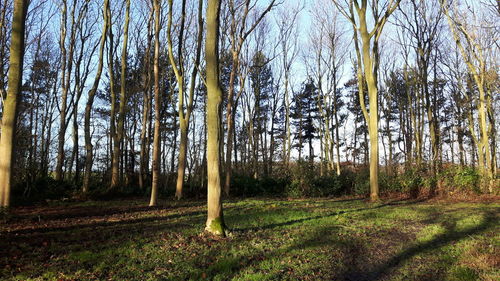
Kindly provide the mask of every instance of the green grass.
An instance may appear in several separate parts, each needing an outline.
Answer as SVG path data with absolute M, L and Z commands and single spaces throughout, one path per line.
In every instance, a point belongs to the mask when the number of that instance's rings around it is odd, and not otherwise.
M 498 223 L 500 204 L 456 203 L 405 201 L 393 201 L 374 204 L 355 199 L 340 200 L 332 199 L 282 200 L 264 198 L 225 202 L 224 218 L 231 231 L 227 238 L 217 238 L 202 234 L 205 224 L 205 201 L 162 202 L 159 208 L 148 209 L 146 200 L 73 203 L 55 203 L 46 207 L 14 209 L 0 224 L 0 278 L 4 280 L 227 280 L 500 280 L 500 247 Z

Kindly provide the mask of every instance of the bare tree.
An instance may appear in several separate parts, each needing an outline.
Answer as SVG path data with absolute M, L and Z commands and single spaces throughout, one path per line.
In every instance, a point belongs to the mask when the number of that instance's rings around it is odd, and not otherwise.
M 98 63 L 97 69 L 93 84 L 91 89 L 89 90 L 85 110 L 84 124 L 85 146 L 86 151 L 85 166 L 85 171 L 82 191 L 85 193 L 89 191 L 89 188 L 92 170 L 94 154 L 93 153 L 94 147 L 92 143 L 92 138 L 90 129 L 91 123 L 91 117 L 92 109 L 96 93 L 98 89 L 103 68 L 103 60 L 105 43 L 106 43 L 108 29 L 110 24 L 108 16 L 108 12 L 110 9 L 110 5 L 109 0 L 105 0 L 102 11 L 103 20 L 102 33 L 100 40 L 99 46 Z
M 232 172 L 232 158 L 234 131 L 234 125 L 236 110 L 235 100 L 237 100 L 241 94 L 241 89 L 235 96 L 235 83 L 239 69 L 240 54 L 244 44 L 248 37 L 271 9 L 278 4 L 275 0 L 271 1 L 263 12 L 258 14 L 253 22 L 248 23 L 250 13 L 256 7 L 256 2 L 252 3 L 252 0 L 242 0 L 238 1 L 230 0 L 228 4 L 231 18 L 231 24 L 229 29 L 230 35 L 230 48 L 232 56 L 231 71 L 229 81 L 227 98 L 226 113 L 227 130 L 226 149 L 225 176 L 224 193 L 229 196 Z
M 169 60 L 174 72 L 177 81 L 178 89 L 178 109 L 179 119 L 180 137 L 177 174 L 176 192 L 175 197 L 180 200 L 182 197 L 185 173 L 187 159 L 186 158 L 188 146 L 188 133 L 195 95 L 197 77 L 200 61 L 203 35 L 202 0 L 198 0 L 198 32 L 196 42 L 196 47 L 190 79 L 189 87 L 188 91 L 186 91 L 185 78 L 185 67 L 186 49 L 183 43 L 185 39 L 184 35 L 185 31 L 186 11 L 186 0 L 183 0 L 181 6 L 181 20 L 178 34 L 177 62 L 174 55 L 172 36 L 173 6 L 173 0 L 168 0 L 169 6 L 167 30 L 167 43 Z M 185 99 L 187 102 L 185 106 Z M 186 96 L 186 92 L 189 94 Z
M 467 5 L 468 9 L 471 14 L 472 18 L 468 18 L 460 11 L 457 3 L 450 4 L 445 0 L 440 0 L 447 19 L 450 30 L 457 46 L 477 87 L 479 94 L 477 105 L 477 109 L 479 122 L 479 133 L 475 132 L 474 125 L 471 118 L 469 118 L 469 129 L 472 135 L 478 150 L 479 169 L 488 183 L 488 188 L 489 192 L 493 192 L 493 165 L 490 151 L 489 132 L 490 131 L 487 116 L 489 96 L 486 90 L 486 80 L 487 70 L 485 52 L 487 47 L 481 39 L 481 25 L 474 25 L 474 22 L 478 21 L 479 14 L 475 13 L 474 9 L 471 5 Z
M 353 36 L 357 59 L 357 73 L 361 107 L 369 129 L 370 143 L 370 197 L 373 202 L 379 199 L 378 167 L 379 158 L 378 147 L 378 85 L 379 53 L 379 47 L 378 43 L 384 27 L 389 17 L 395 10 L 398 6 L 401 0 L 392 0 L 383 3 L 373 0 L 369 5 L 368 0 L 347 0 L 347 7 L 342 6 L 339 0 L 333 0 L 340 12 L 348 19 L 352 26 L 354 32 Z M 365 81 L 368 89 L 369 103 L 369 110 L 364 101 L 364 85 L 363 81 Z M 368 25 L 369 21 L 373 21 L 373 26 L 370 31 Z M 374 18 L 369 20 L 366 16 L 371 16 Z M 371 12 L 367 10 L 370 6 Z
M 222 90 L 220 86 L 219 65 L 219 52 L 218 48 L 219 42 L 219 32 L 220 0 L 209 0 L 206 13 L 207 21 L 207 29 L 205 50 L 206 62 L 207 105 L 207 130 L 208 134 L 207 145 L 207 159 L 208 193 L 207 200 L 208 214 L 206 224 L 206 230 L 211 233 L 216 235 L 225 236 L 225 225 L 223 215 L 222 202 L 221 198 L 222 192 L 220 169 L 220 159 L 219 152 L 221 141 L 220 129 L 221 125 L 220 107 L 222 102 Z
M 156 206 L 157 202 L 160 171 L 160 155 L 161 151 L 160 132 L 160 109 L 161 105 L 160 92 L 160 71 L 159 67 L 160 47 L 160 32 L 161 28 L 160 24 L 161 20 L 161 9 L 160 0 L 153 0 L 154 22 L 154 37 L 155 41 L 154 46 L 154 108 L 155 115 L 154 122 L 153 151 L 152 162 L 152 185 L 151 196 L 149 206 Z
M 1 123 L 2 123 L 0 139 L 0 155 L 3 155 L 0 159 L 0 208 L 8 208 L 10 205 L 10 194 L 12 183 L 12 177 L 14 142 L 15 136 L 18 99 L 21 89 L 24 57 L 25 33 L 25 22 L 28 5 L 29 0 L 15 0 L 14 5 L 11 39 L 10 50 L 10 66 L 8 76 L 8 89 L 6 98 L 3 105 L 3 113 Z

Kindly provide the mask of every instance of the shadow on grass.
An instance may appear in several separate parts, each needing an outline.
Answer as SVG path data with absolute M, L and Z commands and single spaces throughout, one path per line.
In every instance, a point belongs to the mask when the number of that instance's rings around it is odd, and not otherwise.
M 293 254 L 296 255 L 299 251 L 315 248 L 338 246 L 347 243 L 337 236 L 332 236 L 332 233 L 339 229 L 338 226 L 322 226 L 304 234 L 303 238 L 297 240 L 290 245 L 283 247 L 278 246 L 270 250 L 255 247 L 251 247 L 251 255 L 246 254 L 228 255 L 221 255 L 226 249 L 224 246 L 213 249 L 206 255 L 210 257 L 218 257 L 216 262 L 212 263 L 204 269 L 193 276 L 192 273 L 186 272 L 184 276 L 179 276 L 177 280 L 199 280 L 207 278 L 210 280 L 231 280 L 237 277 L 238 280 L 258 280 L 259 276 L 259 268 L 264 262 L 276 259 L 283 261 L 283 257 L 289 257 Z M 293 264 L 289 263 L 280 263 L 281 270 L 272 273 L 268 270 L 264 270 L 266 280 L 280 280 L 284 279 L 289 280 L 301 279 L 305 277 L 297 273 L 294 278 L 289 278 L 292 276 L 286 276 L 292 268 Z M 244 238 L 240 237 L 236 244 L 248 243 Z M 243 273 L 247 268 L 254 268 L 253 272 Z M 250 277 L 253 274 L 257 275 Z
M 53 227 L 43 227 L 32 229 L 23 229 L 11 231 L 1 231 L 0 234 L 16 236 L 21 235 L 30 235 L 47 233 L 52 232 L 68 232 L 81 229 L 90 228 L 111 228 L 122 225 L 135 225 L 147 223 L 160 222 L 164 222 L 181 217 L 202 215 L 206 211 L 192 211 L 192 212 L 173 214 L 161 216 L 150 216 L 139 218 L 129 218 L 117 221 L 112 221 L 106 220 L 97 222 L 83 223 L 73 225 Z
M 370 270 L 362 269 L 356 266 L 352 266 L 349 268 L 338 277 L 338 280 L 345 280 L 374 281 L 382 279 L 393 270 L 395 270 L 402 264 L 420 254 L 426 254 L 446 246 L 460 241 L 465 238 L 478 234 L 491 229 L 497 224 L 498 220 L 496 213 L 490 211 L 485 213 L 485 216 L 481 223 L 463 230 L 457 230 L 456 227 L 457 221 L 445 221 L 440 224 L 447 230 L 443 233 L 438 235 L 429 241 L 418 243 L 407 248 L 379 264 L 372 264 Z M 427 218 L 427 223 L 430 223 L 432 219 L 436 220 L 440 218 L 434 214 L 431 220 Z M 438 276 L 431 276 L 433 280 L 439 280 Z
M 258 227 L 241 228 L 233 230 L 242 234 L 219 243 L 214 243 L 198 258 L 187 256 L 185 262 L 198 265 L 197 270 L 189 272 L 184 271 L 178 279 L 201 279 L 203 269 L 208 278 L 222 275 L 224 280 L 234 278 L 249 268 L 258 273 L 262 270 L 263 262 L 272 259 L 286 262 L 283 257 L 290 257 L 290 251 L 300 255 L 302 250 L 307 250 L 328 247 L 337 260 L 344 266 L 327 268 L 322 263 L 316 266 L 320 268 L 313 279 L 336 280 L 379 280 L 406 261 L 421 253 L 425 253 L 458 241 L 470 235 L 478 234 L 494 226 L 496 221 L 495 212 L 486 213 L 480 224 L 463 230 L 457 230 L 456 221 L 444 223 L 441 217 L 435 215 L 440 211 L 430 211 L 425 214 L 429 223 L 442 223 L 446 232 L 428 241 L 411 246 L 389 258 L 381 257 L 377 260 L 371 260 L 364 255 L 368 249 L 364 247 L 368 241 L 351 235 L 342 237 L 335 235 L 340 226 L 333 221 L 327 224 L 304 229 L 302 236 L 284 246 L 266 239 L 275 239 L 271 232 L 260 232 L 252 239 L 268 241 L 265 243 L 275 246 L 267 249 L 249 246 L 251 253 L 227 255 L 229 247 L 248 244 L 249 236 L 245 234 L 251 230 L 278 229 L 282 227 L 344 214 L 393 206 L 405 206 L 422 202 L 422 200 L 402 200 L 353 209 L 344 210 L 292 220 L 268 224 Z M 36 277 L 41 273 L 63 267 L 65 272 L 76 272 L 81 265 L 67 265 L 67 258 L 63 258 L 47 267 L 47 261 L 53 256 L 61 256 L 87 250 L 98 253 L 127 245 L 136 245 L 138 240 L 148 242 L 165 237 L 167 244 L 175 243 L 180 232 L 187 229 L 193 230 L 193 234 L 202 227 L 204 210 L 193 211 L 140 218 L 126 218 L 121 221 L 109 221 L 35 230 L 24 230 L 20 232 L 0 233 L 0 269 L 9 262 L 14 269 L 18 265 L 31 264 L 30 274 Z M 105 263 L 108 267 L 107 271 L 120 270 L 114 268 L 116 259 L 125 257 L 99 255 L 96 259 L 88 262 L 86 270 L 93 271 L 99 263 Z M 293 269 L 293 264 L 278 265 L 285 270 L 268 273 L 271 279 L 287 279 L 287 268 Z M 250 222 L 255 219 L 255 209 L 252 214 L 246 213 L 240 219 Z M 230 214 L 237 214 L 244 211 L 238 207 L 228 208 Z M 14 261 L 10 258 L 16 255 L 22 255 L 22 261 Z M 28 246 L 15 249 L 17 245 L 24 243 Z M 272 214 L 274 210 L 266 210 L 264 214 Z M 295 277 L 300 278 L 300 273 L 292 273 Z M 106 275 L 97 275 L 101 279 L 105 279 Z M 205 260 L 216 261 L 209 264 Z M 193 241 L 188 243 L 205 243 Z M 48 247 L 43 244 L 48 241 Z M 150 260 L 145 258 L 148 265 Z
M 390 206 L 404 206 L 416 204 L 425 201 L 424 199 L 420 200 L 403 200 L 389 201 L 375 206 L 346 210 L 337 211 L 319 215 L 315 216 L 307 217 L 299 219 L 286 221 L 255 227 L 235 228 L 231 230 L 238 232 L 265 230 L 277 228 L 285 226 L 289 226 L 302 223 L 309 221 L 327 218 L 336 216 L 348 213 L 353 213 L 370 210 L 374 210 Z M 352 200 L 346 200 L 349 201 L 356 201 L 362 199 L 354 199 Z M 332 201 L 335 202 L 344 202 L 342 201 Z
M 179 233 L 192 229 L 196 232 L 195 225 L 202 225 L 204 219 L 199 215 L 204 214 L 203 210 L 186 213 L 149 217 L 113 222 L 104 222 L 53 228 L 40 229 L 35 232 L 26 230 L 9 233 L 0 232 L 0 276 L 4 275 L 1 279 L 21 273 L 24 279 L 28 276 L 36 278 L 50 272 L 63 272 L 72 274 L 84 269 L 90 273 L 99 270 L 93 277 L 99 279 L 107 279 L 107 272 L 116 271 L 115 264 L 128 259 L 128 247 L 132 246 L 140 249 L 144 243 L 150 243 L 154 241 L 177 241 Z M 83 251 L 92 254 L 92 260 L 82 262 L 78 262 L 78 255 Z M 186 216 L 186 220 L 174 220 Z
M 70 207 L 64 206 L 44 207 L 22 208 L 21 207 L 18 213 L 14 210 L 11 217 L 8 222 L 25 221 L 32 221 L 51 220 L 66 219 L 90 217 L 99 217 L 115 215 L 128 214 L 159 210 L 170 210 L 178 208 L 200 207 L 205 205 L 207 202 L 197 201 L 193 201 L 191 202 L 185 202 L 173 204 L 165 204 L 153 207 L 147 206 L 147 202 L 144 202 L 146 206 L 142 205 L 128 206 L 113 206 L 109 207 L 97 206 L 76 206 Z
M 313 228 L 291 246 L 275 249 L 267 252 L 255 247 L 251 256 L 245 255 L 224 257 L 209 267 L 207 272 L 209 277 L 220 276 L 228 280 L 241 275 L 249 268 L 255 268 L 249 272 L 259 273 L 259 266 L 265 261 L 276 259 L 284 260 L 287 255 L 296 250 L 305 250 L 315 248 L 333 248 L 332 252 L 342 253 L 340 262 L 343 266 L 338 265 L 327 270 L 320 270 L 321 276 L 316 275 L 314 279 L 329 280 L 358 280 L 373 281 L 383 279 L 406 262 L 421 254 L 427 254 L 462 240 L 473 235 L 477 235 L 490 230 L 495 226 L 498 220 L 497 213 L 493 211 L 482 212 L 484 218 L 478 224 L 464 229 L 457 229 L 457 221 L 463 218 L 444 218 L 439 216 L 440 211 L 424 209 L 426 217 L 423 221 L 427 224 L 440 223 L 446 231 L 427 241 L 414 244 L 409 240 L 397 241 L 397 245 L 404 245 L 409 242 L 410 244 L 401 251 L 391 256 L 389 249 L 383 249 L 387 256 L 373 257 L 369 258 L 367 243 L 371 241 L 352 236 L 341 238 L 335 234 L 339 228 L 335 224 Z M 237 232 L 242 232 L 277 228 L 353 212 L 377 209 L 389 206 L 402 206 L 416 204 L 427 200 L 406 200 L 402 201 L 390 202 L 376 206 L 336 212 L 294 220 L 265 225 L 261 227 L 255 227 L 236 229 Z M 447 271 L 439 268 L 432 261 L 427 261 L 428 269 L 416 269 L 422 278 L 430 280 L 442 280 Z M 290 279 L 290 274 L 294 275 L 292 267 L 289 273 L 285 271 L 271 273 L 267 270 L 263 270 L 266 274 L 266 278 L 275 279 Z M 396 233 L 394 237 L 399 237 Z M 288 265 L 293 267 L 293 263 Z

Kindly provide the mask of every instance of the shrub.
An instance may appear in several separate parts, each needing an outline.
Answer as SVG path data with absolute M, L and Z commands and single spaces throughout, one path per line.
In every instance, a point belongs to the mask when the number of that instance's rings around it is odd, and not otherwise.
M 33 183 L 25 182 L 21 182 L 16 184 L 13 189 L 12 193 L 12 197 L 14 204 L 30 204 L 40 202 L 46 200 L 56 200 L 66 198 L 70 198 L 77 190 L 75 185 L 68 181 L 57 181 L 51 177 L 39 177 Z
M 230 194 L 236 196 L 255 196 L 263 193 L 263 190 L 261 188 L 259 180 L 254 178 L 254 177 L 241 174 L 234 174 L 231 178 L 231 188 Z
M 465 168 L 458 168 L 456 172 L 454 178 L 453 176 L 455 186 L 459 189 L 461 190 L 465 190 L 469 189 L 469 190 L 478 192 L 480 191 L 479 189 L 480 177 L 476 169 L 468 167 L 463 167 Z
M 263 177 L 260 181 L 260 187 L 264 195 L 276 195 L 283 194 L 285 187 L 288 183 L 288 178 L 286 177 L 279 177 L 273 176 L 275 177 L 265 176 L 267 177 Z
M 402 174 L 398 176 L 398 181 L 402 192 L 407 192 L 408 194 L 409 192 L 412 197 L 416 197 L 420 194 L 420 190 L 423 184 L 423 179 L 422 175 L 423 171 L 415 168 L 409 168 Z
M 286 185 L 285 192 L 286 196 L 291 197 L 302 197 L 313 196 L 314 182 L 316 175 L 314 167 L 310 162 L 300 161 L 291 167 L 290 179 L 290 183 Z
M 315 178 L 313 184 L 314 188 L 313 189 L 313 196 L 318 196 L 322 197 L 329 196 L 337 196 L 341 194 L 343 190 L 341 181 L 340 177 L 333 173 L 331 173 L 326 175 Z
M 383 192 L 401 192 L 402 188 L 398 178 L 398 176 L 392 175 L 390 175 L 385 172 L 381 172 L 379 175 L 379 181 L 380 191 Z
M 355 174 L 353 182 L 353 188 L 352 193 L 356 195 L 365 195 L 363 196 L 369 195 L 370 191 L 370 180 L 369 169 L 367 168 L 363 168 L 358 171 Z
M 481 178 L 478 172 L 475 168 L 470 167 L 466 167 L 454 166 L 447 169 L 440 173 L 440 177 L 441 181 L 448 192 L 457 191 L 469 191 L 479 193 L 480 191 L 480 182 Z
M 341 187 L 340 193 L 343 194 L 352 194 L 354 189 L 355 180 L 356 174 L 350 169 L 342 169 L 340 175 L 338 176 Z

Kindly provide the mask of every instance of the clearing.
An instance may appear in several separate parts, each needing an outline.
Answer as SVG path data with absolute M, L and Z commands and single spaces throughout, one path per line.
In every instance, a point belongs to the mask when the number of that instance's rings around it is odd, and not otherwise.
M 80 202 L 53 202 L 45 206 L 13 208 L 11 214 L 2 216 L 0 224 L 0 278 L 4 280 L 190 280 L 456 280 L 500 280 L 500 254 L 499 225 L 500 203 L 458 203 L 410 200 L 396 200 L 372 204 L 360 199 L 321 199 L 287 200 L 262 198 L 225 201 L 225 220 L 230 229 L 229 237 L 219 239 L 202 234 L 206 215 L 205 201 L 160 201 L 160 207 L 148 208 L 146 199 Z

